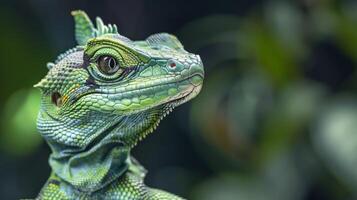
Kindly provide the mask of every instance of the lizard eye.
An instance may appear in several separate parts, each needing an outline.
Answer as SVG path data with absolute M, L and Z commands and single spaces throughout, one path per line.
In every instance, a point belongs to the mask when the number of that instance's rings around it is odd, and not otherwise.
M 115 58 L 114 58 L 110 56 L 100 56 L 97 61 L 98 67 L 101 72 L 107 75 L 111 75 L 115 73 L 119 70 L 120 66 Z

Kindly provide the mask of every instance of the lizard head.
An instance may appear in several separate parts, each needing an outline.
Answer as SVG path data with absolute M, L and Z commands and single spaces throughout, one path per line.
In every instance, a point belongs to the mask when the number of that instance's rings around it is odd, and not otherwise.
M 95 27 L 83 11 L 73 11 L 75 22 L 75 33 L 78 46 L 60 55 L 56 61 L 48 64 L 49 72 L 35 87 L 40 88 L 42 92 L 41 107 L 37 123 L 39 131 L 50 143 L 83 148 L 109 135 L 125 144 L 132 146 L 149 133 L 153 131 L 161 119 L 175 107 L 195 97 L 199 92 L 202 86 L 204 73 L 202 62 L 199 56 L 186 51 L 175 36 L 164 33 L 152 35 L 143 41 L 133 41 L 119 34 L 115 25 L 104 25 L 101 19 L 97 18 Z

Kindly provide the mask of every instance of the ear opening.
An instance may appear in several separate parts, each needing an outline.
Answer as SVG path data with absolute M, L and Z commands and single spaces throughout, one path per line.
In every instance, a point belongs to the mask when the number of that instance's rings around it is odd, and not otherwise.
M 51 95 L 51 102 L 58 107 L 60 107 L 62 104 L 62 95 L 58 92 L 53 92 Z

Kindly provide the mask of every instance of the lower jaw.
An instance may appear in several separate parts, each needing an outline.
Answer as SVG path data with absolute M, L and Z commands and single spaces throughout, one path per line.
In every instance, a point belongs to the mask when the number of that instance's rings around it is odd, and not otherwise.
M 178 82 L 177 82 L 180 86 L 184 88 L 175 95 L 171 97 L 170 97 L 166 100 L 163 101 L 157 105 L 152 107 L 157 107 L 161 105 L 167 105 L 171 107 L 175 107 L 187 102 L 196 96 L 197 96 L 200 91 L 202 87 L 202 82 L 203 78 L 202 75 L 197 74 L 185 79 Z M 174 83 L 168 83 L 167 86 L 168 86 Z M 166 89 L 169 90 L 169 89 L 170 88 Z
M 186 92 L 182 97 L 178 98 L 175 99 L 167 102 L 165 104 L 175 107 L 187 102 L 188 101 L 195 97 L 200 91 L 202 87 L 202 85 L 197 85 L 199 86 L 193 86 L 191 90 L 187 91 Z
M 160 116 L 148 127 L 144 130 L 143 130 L 139 133 L 140 135 L 137 140 L 130 144 L 131 148 L 133 148 L 140 141 L 144 139 L 144 138 L 155 130 L 163 118 L 173 111 L 174 108 L 188 101 L 196 96 L 200 91 L 202 87 L 202 85 L 197 85 L 199 86 L 193 86 L 191 90 L 186 93 L 183 97 L 172 100 L 165 103 L 163 103 L 152 108 L 147 110 L 150 112 L 153 110 L 159 110 L 160 114 Z

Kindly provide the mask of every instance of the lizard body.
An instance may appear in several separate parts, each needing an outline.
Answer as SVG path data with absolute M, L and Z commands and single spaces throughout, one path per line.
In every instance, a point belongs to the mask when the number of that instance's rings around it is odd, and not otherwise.
M 55 62 L 47 64 L 49 71 L 45 77 L 35 86 L 41 90 L 42 94 L 40 111 L 38 115 L 37 126 L 40 133 L 48 143 L 52 151 L 49 160 L 52 172 L 50 177 L 37 198 L 43 200 L 66 199 L 120 199 L 124 200 L 145 199 L 183 199 L 175 195 L 160 190 L 147 187 L 143 182 L 146 171 L 130 154 L 130 150 L 141 140 L 155 129 L 163 118 L 177 106 L 188 101 L 197 95 L 201 89 L 204 75 L 202 62 L 199 56 L 186 51 L 176 37 L 165 33 L 155 34 L 142 41 L 133 41 L 119 34 L 115 25 L 105 25 L 100 18 L 96 18 L 96 27 L 83 11 L 72 11 L 75 22 L 75 35 L 78 45 L 59 56 Z

